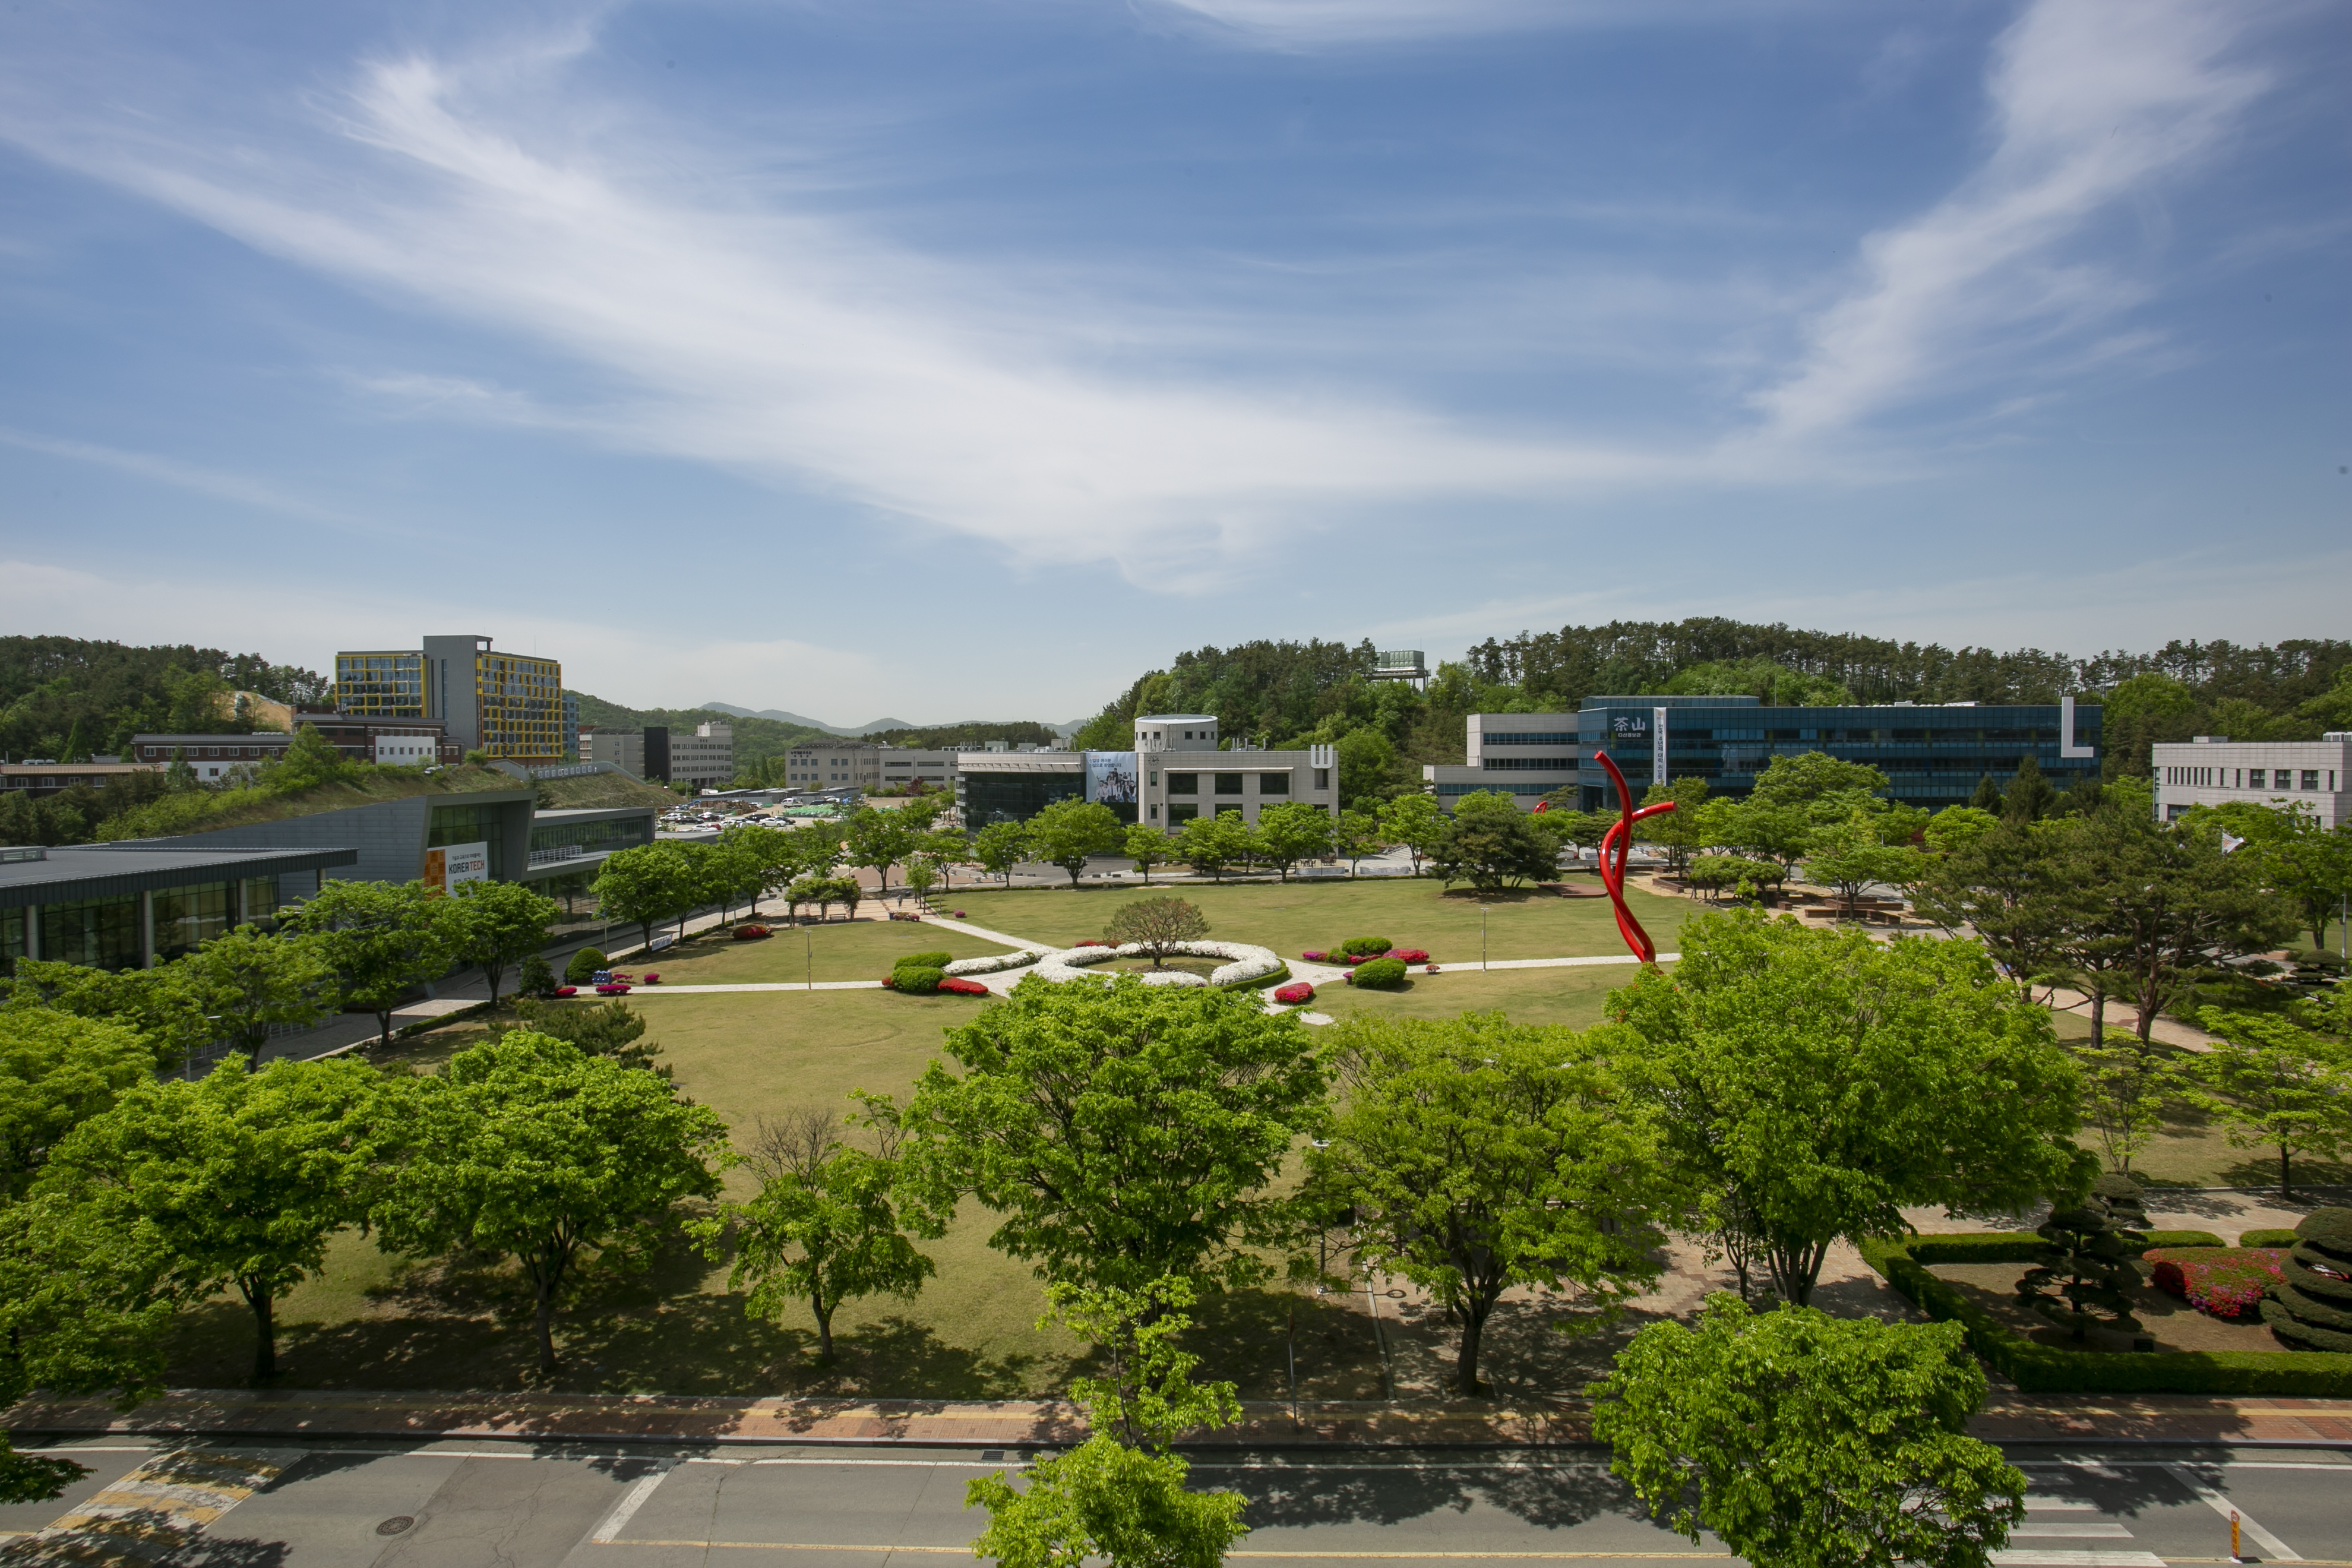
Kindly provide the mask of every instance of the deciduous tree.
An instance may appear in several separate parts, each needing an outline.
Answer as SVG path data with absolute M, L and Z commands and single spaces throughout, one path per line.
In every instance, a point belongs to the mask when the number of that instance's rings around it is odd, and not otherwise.
M 157 1071 L 172 1069 L 220 1037 L 219 1027 L 208 1015 L 207 999 L 181 963 L 163 964 L 152 969 L 113 972 L 61 962 L 16 959 L 14 980 L 0 980 L 0 988 L 12 1005 L 41 1007 L 130 1028 L 146 1042 Z
M 1125 829 L 1109 807 L 1095 802 L 1066 800 L 1048 803 L 1029 823 L 1031 852 L 1039 859 L 1066 870 L 1075 888 L 1088 858 L 1116 853 L 1124 844 Z
M 404 884 L 331 880 L 311 899 L 291 910 L 283 921 L 287 929 L 316 937 L 322 953 L 337 973 L 341 997 L 375 1014 L 383 1045 L 391 1044 L 391 1013 L 412 989 L 446 973 L 452 963 L 455 905 L 417 880 Z
M 1429 858 L 1446 884 L 1465 880 L 1481 892 L 1490 892 L 1520 883 L 1551 879 L 1559 874 L 1557 841 L 1515 807 L 1507 805 L 1503 810 L 1457 809 L 1456 815 L 1438 841 Z M 1465 804 L 1475 801 L 1475 796 L 1465 796 Z
M 483 879 L 462 883 L 455 895 L 454 947 L 457 961 L 473 963 L 482 973 L 494 1007 L 507 968 L 545 946 L 548 931 L 558 913 L 555 902 L 518 883 Z
M 1399 795 L 1381 807 L 1377 817 L 1383 838 L 1404 847 L 1412 857 L 1414 875 L 1418 878 L 1423 861 L 1436 850 L 1449 824 L 1434 797 L 1421 794 Z
M 1164 959 L 1179 946 L 1206 937 L 1211 926 L 1203 914 L 1191 902 L 1171 896 L 1135 900 L 1118 909 L 1104 927 L 1104 938 L 1118 945 L 1136 944 L 1144 948 L 1152 958 L 1154 969 L 1162 967 Z
M 1325 808 L 1301 801 L 1261 807 L 1256 837 L 1265 859 L 1277 868 L 1280 881 L 1286 882 L 1288 870 L 1300 860 L 1329 854 L 1332 839 L 1332 819 Z
M 1146 824 L 1136 824 L 1128 827 L 1122 843 L 1122 853 L 1132 861 L 1142 875 L 1145 885 L 1149 887 L 1151 867 L 1174 859 L 1176 852 L 1172 841 L 1158 827 Z
M 980 829 L 972 837 L 972 856 L 985 870 L 999 877 L 1008 889 L 1013 869 L 1029 853 L 1029 835 L 1026 824 L 1016 822 L 993 823 Z
M 2199 1022 L 2217 1041 L 2210 1052 L 2195 1058 L 2189 1068 L 2203 1089 L 2196 1100 L 2223 1123 L 2229 1142 L 2235 1147 L 2273 1146 L 2277 1149 L 2282 1198 L 2293 1198 L 2291 1157 L 2296 1153 L 2336 1157 L 2352 1145 L 2352 1050 L 2278 1016 L 2207 1007 L 2199 1010 Z
M 639 846 L 609 854 L 593 885 L 604 916 L 621 922 L 639 924 L 646 943 L 652 942 L 652 925 L 683 918 L 703 896 L 695 867 L 675 842 Z
M 185 978 L 200 995 L 219 1036 L 253 1058 L 258 1056 L 273 1026 L 306 1026 L 326 1015 L 335 991 L 336 973 L 321 938 L 300 934 L 275 935 L 246 924 L 211 939 L 177 963 Z

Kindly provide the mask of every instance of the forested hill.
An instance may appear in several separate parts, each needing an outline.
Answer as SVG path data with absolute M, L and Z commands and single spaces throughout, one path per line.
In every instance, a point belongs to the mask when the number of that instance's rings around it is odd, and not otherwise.
M 1372 682 L 1373 644 L 1264 641 L 1179 653 L 1167 668 L 1147 672 L 1078 732 L 1077 745 L 1116 750 L 1130 743 L 1132 716 L 1142 711 L 1213 712 L 1226 735 L 1276 745 L 1342 743 L 1343 793 L 1416 787 L 1418 763 L 1461 761 L 1464 716 L 1474 711 L 1569 711 L 1594 694 L 1752 694 L 1768 702 L 1815 705 L 1852 702 L 2050 702 L 2067 693 L 2104 704 L 2110 772 L 2145 773 L 2150 743 L 2215 732 L 2247 740 L 2297 739 L 2352 726 L 2352 642 L 2297 638 L 2257 647 L 2174 640 L 2150 654 L 2108 651 L 2083 659 L 2037 649 L 1961 648 L 1712 618 L 1669 623 L 1620 622 L 1487 639 L 1438 670 L 1423 694 L 1397 682 Z
M 322 701 L 331 684 L 327 677 L 298 667 L 270 664 L 264 657 L 183 645 L 143 647 L 52 636 L 0 636 L 0 755 L 13 761 L 30 755 L 79 761 L 93 753 L 120 753 L 134 732 L 173 731 L 196 731 L 245 727 L 221 720 L 215 696 L 239 689 L 257 691 L 282 703 Z

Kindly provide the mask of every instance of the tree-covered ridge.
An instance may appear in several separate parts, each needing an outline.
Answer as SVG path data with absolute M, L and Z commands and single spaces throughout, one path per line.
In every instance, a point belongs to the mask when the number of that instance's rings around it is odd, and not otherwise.
M 120 754 L 135 732 L 248 731 L 250 721 L 224 718 L 215 698 L 236 690 L 251 690 L 282 702 L 321 702 L 331 688 L 328 678 L 295 666 L 271 664 L 259 654 L 236 654 L 187 645 L 142 647 L 54 636 L 0 636 L 0 755 L 12 760 L 33 756 L 80 762 L 96 753 Z
M 690 734 L 704 723 L 725 725 L 731 730 L 738 776 L 761 781 L 772 758 L 780 782 L 784 756 L 792 747 L 811 741 L 840 739 L 815 729 L 760 717 L 738 715 L 709 709 L 632 709 L 576 690 L 583 729 L 640 730 L 648 725 L 667 726 L 673 735 Z
M 1036 721 L 989 722 L 970 721 L 940 725 L 909 727 L 868 732 L 862 739 L 869 742 L 911 749 L 940 750 L 949 749 L 978 750 L 993 741 L 1013 745 L 1057 745 L 1060 738 L 1051 726 Z

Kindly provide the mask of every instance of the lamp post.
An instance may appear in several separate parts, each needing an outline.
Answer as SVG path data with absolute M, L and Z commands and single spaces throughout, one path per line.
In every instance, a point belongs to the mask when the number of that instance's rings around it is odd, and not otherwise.
M 1488 915 L 1490 907 L 1482 903 L 1480 907 L 1482 919 L 1482 973 L 1488 970 Z

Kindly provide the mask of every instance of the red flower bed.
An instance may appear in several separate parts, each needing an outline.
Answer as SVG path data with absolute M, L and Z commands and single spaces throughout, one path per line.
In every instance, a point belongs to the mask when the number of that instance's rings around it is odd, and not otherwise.
M 2272 1284 L 2284 1281 L 2283 1263 L 2286 1249 L 2263 1248 L 2185 1247 L 2151 1249 L 2141 1256 L 2153 1265 L 2153 1283 L 2159 1289 L 2182 1298 L 2198 1310 L 2219 1319 L 2240 1321 L 2256 1316 L 2260 1300 Z
M 1277 988 L 1273 994 L 1276 1001 L 1286 1004 L 1296 1005 L 1311 1001 L 1315 994 L 1314 986 L 1307 982 L 1293 982 Z
M 1440 973 L 1440 966 L 1434 963 L 1425 964 L 1425 973 L 1434 974 Z
M 1106 947 L 1111 944 L 1101 941 L 1092 939 L 1078 942 L 1073 945 L 1076 948 L 1085 948 Z
M 1304 960 L 1313 962 L 1324 962 L 1327 958 L 1326 952 L 1319 950 L 1303 952 L 1301 955 Z
M 594 986 L 594 991 L 601 995 L 617 995 L 629 994 L 632 986 L 626 983 L 615 982 Z
M 553 994 L 558 998 L 571 997 L 577 994 L 578 987 L 571 985 L 565 985 L 556 989 Z
M 1429 959 L 1429 954 L 1425 950 L 1411 949 L 1393 949 L 1383 956 L 1399 960 L 1409 964 L 1417 963 L 1425 963 Z
M 753 924 L 745 924 L 735 927 L 733 934 L 735 940 L 745 941 L 765 938 L 772 934 L 770 929 L 762 925 Z
M 987 987 L 980 983 L 964 977 L 951 976 L 941 980 L 938 987 L 939 991 L 961 995 L 983 996 L 990 994 Z
M 644 977 L 643 984 L 655 984 L 660 983 L 661 975 L 656 972 L 648 972 Z

